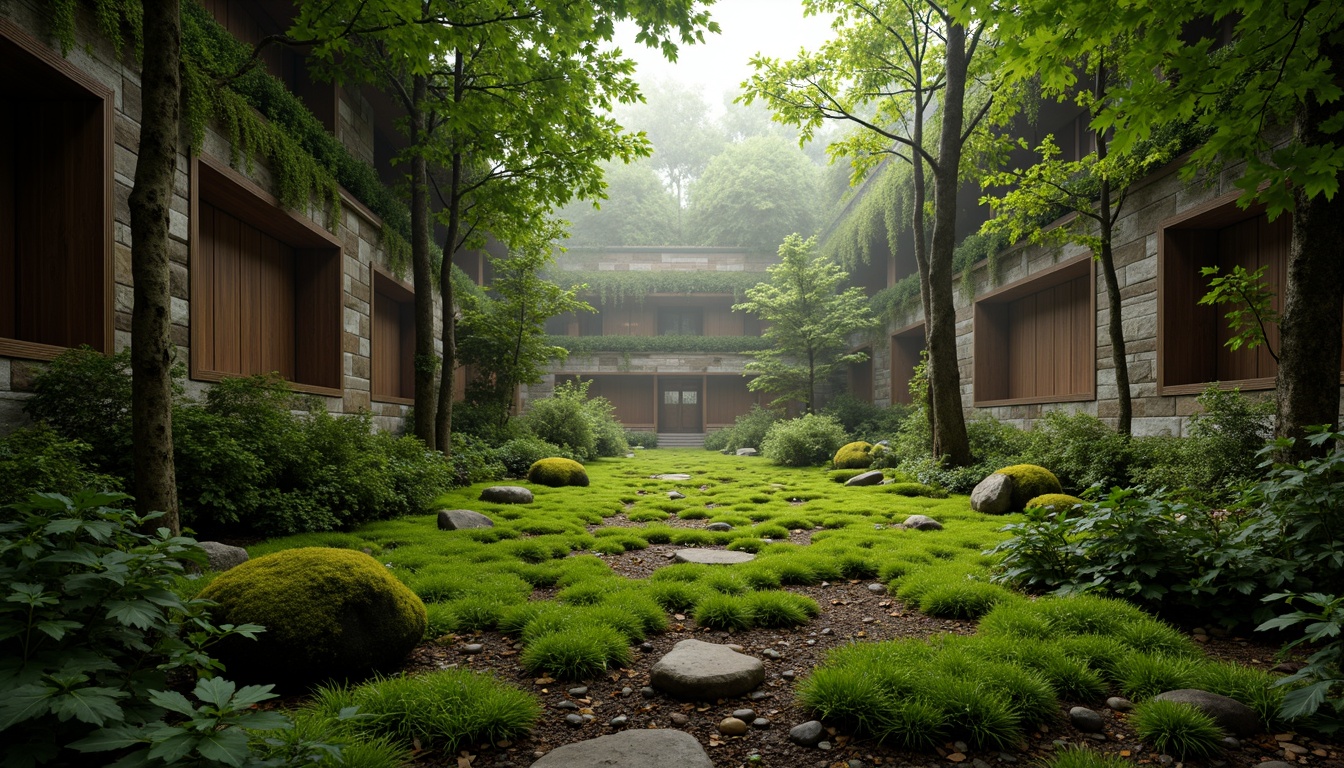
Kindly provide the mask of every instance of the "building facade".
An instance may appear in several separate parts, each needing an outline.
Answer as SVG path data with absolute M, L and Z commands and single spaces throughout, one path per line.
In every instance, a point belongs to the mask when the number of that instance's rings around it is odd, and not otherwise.
M 211 125 L 198 152 L 185 149 L 178 159 L 171 213 L 172 340 L 188 372 L 188 395 L 226 377 L 278 372 L 299 391 L 318 396 L 335 413 L 372 411 L 380 428 L 398 429 L 412 399 L 412 287 L 392 268 L 384 223 L 365 203 L 343 189 L 335 215 L 317 203 L 302 211 L 281 206 L 275 178 L 263 160 L 242 157 L 219 126 Z M 140 118 L 140 76 L 131 51 L 116 51 L 82 12 L 74 45 L 63 53 L 37 0 L 19 0 L 0 5 L 0 160 L 0 431 L 23 422 L 22 405 L 37 370 L 61 351 L 84 344 L 109 354 L 129 346 L 132 300 L 129 196 L 134 177 Z M 396 178 L 389 160 L 402 142 L 393 125 L 397 111 L 375 90 L 316 82 L 295 52 L 275 46 L 261 56 L 267 72 L 302 102 L 351 156 L 372 166 L 385 182 Z M 206 0 L 204 8 L 232 37 L 249 46 L 287 27 L 288 3 Z

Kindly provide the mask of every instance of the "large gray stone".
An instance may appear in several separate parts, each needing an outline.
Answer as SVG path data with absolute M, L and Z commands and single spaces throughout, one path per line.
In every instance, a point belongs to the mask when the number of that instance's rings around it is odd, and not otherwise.
M 748 447 L 736 449 L 736 456 L 745 456 L 749 457 L 758 455 L 757 449 Z
M 483 490 L 479 498 L 482 501 L 507 504 L 525 504 L 532 503 L 534 499 L 532 492 L 526 488 L 518 486 L 493 486 Z
M 1105 728 L 1105 719 L 1097 712 L 1085 707 L 1078 706 L 1070 709 L 1068 714 L 1071 724 L 1080 731 L 1087 733 L 1103 733 Z
M 719 532 L 724 532 L 733 530 L 733 526 L 726 522 L 713 522 L 706 526 L 705 530 Z
M 671 481 L 682 481 L 691 480 L 691 475 L 684 473 L 668 473 L 666 474 L 660 474 L 651 476 L 651 479 Z
M 245 549 L 213 541 L 202 541 L 197 544 L 207 553 L 207 569 L 213 571 L 224 571 L 241 564 L 249 559 L 249 555 Z
M 683 731 L 671 729 L 635 729 L 584 741 L 568 744 L 551 751 L 532 764 L 532 768 L 713 768 L 712 762 L 695 737 Z
M 710 701 L 742 695 L 758 687 L 764 680 L 764 665 L 760 659 L 733 651 L 726 646 L 694 640 L 683 640 L 653 666 L 651 672 L 651 686 L 679 698 Z
M 1246 736 L 1258 733 L 1262 727 L 1258 714 L 1248 706 L 1228 697 L 1213 693 L 1196 689 L 1179 689 L 1161 693 L 1153 697 L 1154 700 L 1163 700 L 1188 704 L 1203 712 L 1213 719 L 1221 728 L 1235 736 Z
M 971 495 L 971 506 L 973 510 L 987 514 L 1003 514 L 1010 511 L 1012 505 L 1013 481 L 1010 476 L 995 473 L 988 476 L 975 487 Z
M 708 549 L 683 549 L 675 552 L 673 559 L 678 563 L 692 563 L 716 565 L 728 565 L 749 562 L 755 559 L 754 555 L 746 552 Z
M 855 476 L 846 481 L 843 485 L 850 486 L 868 486 L 881 484 L 883 478 L 883 474 L 881 470 L 872 470 Z
M 793 727 L 789 733 L 789 739 L 795 744 L 807 747 L 813 747 L 820 742 L 825 734 L 824 726 L 820 721 L 812 720 Z
M 916 514 L 907 517 L 903 524 L 906 528 L 924 531 L 935 530 L 943 530 L 944 526 L 936 520 L 927 516 Z
M 437 514 L 437 522 L 439 530 L 461 530 L 494 527 L 494 522 L 488 517 L 475 511 L 459 509 L 455 510 L 439 510 Z

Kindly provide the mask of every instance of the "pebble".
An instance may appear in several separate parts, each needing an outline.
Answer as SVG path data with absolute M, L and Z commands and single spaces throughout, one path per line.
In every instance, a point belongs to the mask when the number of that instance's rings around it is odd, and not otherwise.
M 749 708 L 735 710 L 732 714 L 732 717 L 746 721 L 754 718 L 756 714 L 754 710 Z
M 483 644 L 467 644 L 462 647 L 462 652 L 469 655 L 480 654 L 483 650 Z
M 1222 738 L 1221 742 L 1227 749 L 1237 750 L 1241 748 L 1241 743 L 1237 738 L 1230 736 Z
M 581 727 L 585 722 L 584 718 L 577 714 L 570 714 L 565 717 L 566 723 L 570 726 L 576 728 Z
M 972 764 L 973 768 L 991 768 L 990 764 L 984 760 L 980 758 L 976 758 L 972 760 Z
M 821 741 L 816 744 L 817 749 L 824 751 L 828 751 L 832 748 L 832 744 L 828 741 Z
M 1294 755 L 1302 755 L 1307 754 L 1309 750 L 1302 746 L 1293 743 L 1285 742 L 1279 745 L 1285 750 L 1285 753 L 1290 753 Z
M 1172 756 L 1166 754 L 1158 755 L 1157 762 L 1163 766 L 1172 765 L 1175 761 Z
M 882 584 L 878 583 L 870 583 L 866 588 L 871 592 L 877 594 L 884 593 L 886 590 Z
M 568 694 L 572 696 L 581 697 L 586 696 L 588 692 L 588 688 L 583 686 L 569 689 Z
M 957 741 L 953 743 L 953 747 L 956 752 L 966 753 L 969 749 L 968 745 L 962 741 Z
M 1078 706 L 1070 709 L 1068 714 L 1071 724 L 1080 731 L 1090 734 L 1098 734 L 1104 732 L 1105 719 L 1097 712 L 1085 707 Z
M 758 717 L 752 721 L 751 726 L 762 729 L 770 727 L 771 722 L 768 718 Z
M 1108 738 L 1102 733 L 1085 733 L 1086 738 L 1099 742 L 1105 742 Z
M 781 654 L 777 651 L 773 649 L 765 649 L 762 653 L 763 657 L 773 660 L 777 660 L 781 658 Z
M 577 710 L 578 706 L 574 702 L 567 700 L 563 700 L 555 705 L 557 709 L 568 710 Z
M 640 643 L 639 649 L 641 652 L 648 653 L 653 651 L 654 647 L 652 643 L 648 642 Z
M 856 758 L 852 758 L 847 763 L 847 768 L 867 768 L 866 764 L 863 760 Z
M 786 680 L 793 680 L 796 676 L 795 670 L 786 670 L 781 673 L 781 677 Z
M 591 714 L 582 714 L 582 718 L 584 722 L 589 722 L 595 719 L 595 716 Z
M 744 647 L 738 644 L 728 644 L 726 647 L 729 649 L 738 653 L 742 653 L 746 650 Z
M 816 746 L 820 741 L 824 733 L 823 725 L 819 721 L 813 720 L 794 726 L 789 732 L 788 736 L 790 741 L 795 744 L 806 747 Z
M 815 645 L 816 641 L 812 639 L 808 639 L 806 642 L 807 645 L 811 646 Z
M 725 735 L 733 736 L 742 735 L 747 732 L 747 724 L 742 720 L 735 717 L 730 717 L 722 720 L 718 726 L 718 730 Z
M 624 696 L 628 696 L 633 693 L 633 689 L 629 687 L 625 687 L 620 690 L 620 695 Z
M 823 628 L 820 632 L 821 635 L 826 636 L 831 635 L 833 631 L 831 628 Z
M 628 717 L 624 715 L 620 715 L 612 719 L 609 724 L 614 727 L 624 727 L 628 722 Z
M 640 693 L 645 698 L 652 698 L 656 695 L 656 691 L 652 687 L 646 686 L 641 688 Z
M 1123 712 L 1128 712 L 1133 710 L 1134 706 L 1129 700 L 1121 697 L 1111 697 L 1106 700 L 1107 706 L 1114 711 Z
M 749 694 L 748 698 L 753 701 L 760 701 L 766 698 L 767 694 L 763 691 L 754 691 Z
M 951 762 L 958 763 L 965 761 L 968 757 L 963 753 L 958 751 L 947 755 L 946 759 Z
M 1013 764 L 1017 762 L 1017 758 L 1010 754 L 1005 752 L 1001 752 L 998 756 L 998 761 L 1006 763 Z

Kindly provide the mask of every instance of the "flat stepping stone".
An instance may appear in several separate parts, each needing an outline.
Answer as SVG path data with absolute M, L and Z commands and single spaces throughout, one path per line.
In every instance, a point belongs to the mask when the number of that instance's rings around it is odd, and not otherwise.
M 715 565 L 725 565 L 745 563 L 755 559 L 755 555 L 748 552 L 706 549 L 683 549 L 675 552 L 673 558 L 674 562 L 681 563 L 691 563 Z
M 881 484 L 884 478 L 882 470 L 874 470 L 862 473 L 851 478 L 844 483 L 845 486 L 868 486 Z
M 674 729 L 635 729 L 569 744 L 551 751 L 532 764 L 532 768 L 713 768 L 713 763 L 695 737 L 683 731 Z
M 943 525 L 936 520 L 924 515 L 917 515 L 911 515 L 901 524 L 908 528 L 922 531 L 935 530 L 943 530 Z
M 669 473 L 667 474 L 659 474 L 651 476 L 651 479 L 671 481 L 686 481 L 691 479 L 690 474 L 680 473 Z
M 523 504 L 532 503 L 534 499 L 533 493 L 529 489 L 518 486 L 493 486 L 482 490 L 479 500 L 483 501 L 507 504 Z
M 495 527 L 493 522 L 489 517 L 474 511 L 473 510 L 439 510 L 437 514 L 437 525 L 440 530 L 459 530 L 488 528 Z
M 653 687 L 679 698 L 708 701 L 743 695 L 760 686 L 765 678 L 764 665 L 760 659 L 731 650 L 728 646 L 694 640 L 683 640 L 652 667 L 650 680 Z

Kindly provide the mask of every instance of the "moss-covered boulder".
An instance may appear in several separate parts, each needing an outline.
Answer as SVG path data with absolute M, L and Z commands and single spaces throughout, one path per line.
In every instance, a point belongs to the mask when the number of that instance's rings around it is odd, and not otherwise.
M 530 466 L 527 476 L 529 482 L 550 487 L 577 486 L 585 487 L 589 485 L 589 478 L 583 465 L 576 461 L 564 458 L 546 458 L 537 461 Z
M 250 560 L 216 577 L 198 596 L 218 603 L 211 613 L 217 624 L 260 624 L 267 629 L 253 641 L 232 636 L 215 648 L 226 667 L 230 678 L 306 685 L 333 678 L 344 679 L 398 666 L 422 638 L 426 629 L 426 609 L 419 597 L 390 574 L 387 568 L 369 555 L 351 550 L 314 547 L 285 550 Z
M 1026 502 L 1024 509 L 1043 508 L 1052 507 L 1056 512 L 1067 513 L 1071 512 L 1074 506 L 1085 503 L 1082 499 L 1071 495 L 1060 493 L 1050 493 L 1035 497 Z
M 856 441 L 841 446 L 833 457 L 833 465 L 835 469 L 864 469 L 871 466 L 874 456 L 874 445 L 864 441 Z
M 1025 509 L 1027 502 L 1039 496 L 1050 494 L 1062 494 L 1062 487 L 1056 476 L 1046 468 L 1037 465 L 1019 464 L 998 469 L 995 474 L 1008 476 L 1013 480 L 1011 510 L 1020 511 Z

